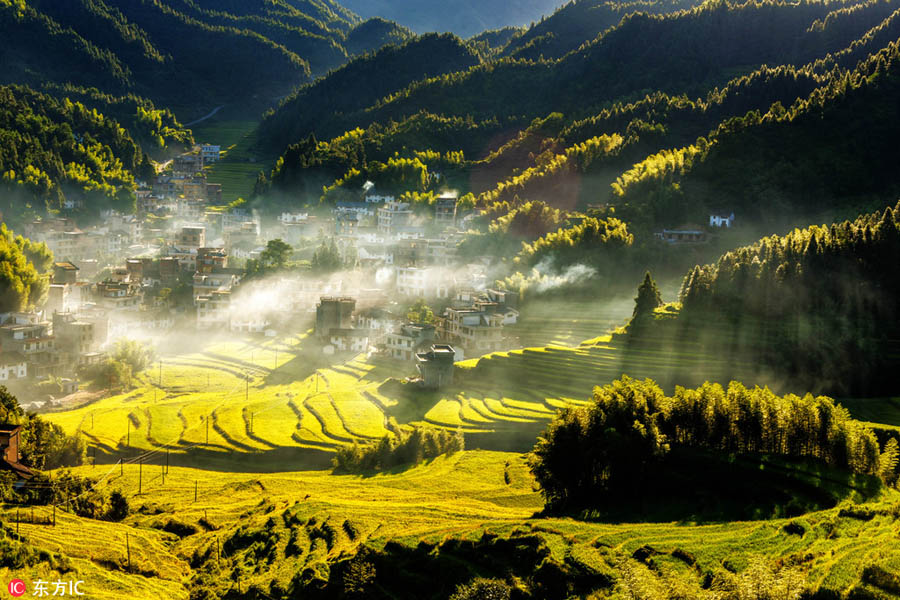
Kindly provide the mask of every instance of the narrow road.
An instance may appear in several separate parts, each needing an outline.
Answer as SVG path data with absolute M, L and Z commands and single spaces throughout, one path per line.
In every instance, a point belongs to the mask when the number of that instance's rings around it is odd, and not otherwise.
M 206 120 L 212 117 L 220 111 L 226 105 L 222 105 L 215 108 L 208 114 L 200 118 L 189 123 L 184 124 L 185 128 L 191 126 Z

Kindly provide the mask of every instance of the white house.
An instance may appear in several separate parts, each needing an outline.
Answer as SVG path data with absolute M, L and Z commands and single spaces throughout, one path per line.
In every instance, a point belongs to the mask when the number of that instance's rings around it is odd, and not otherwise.
M 401 294 L 408 297 L 448 298 L 450 294 L 450 289 L 453 282 L 446 279 L 439 269 L 408 267 L 397 268 L 397 291 Z
M 0 353 L 0 381 L 6 381 L 25 378 L 27 375 L 27 362 L 22 354 L 15 352 Z
M 336 350 L 342 352 L 350 351 L 355 352 L 367 352 L 369 344 L 369 331 L 361 329 L 343 329 L 333 328 L 329 333 L 329 341 L 331 346 Z M 331 354 L 326 349 L 325 354 Z
M 209 164 L 220 161 L 220 145 L 204 144 L 201 147 L 201 156 L 204 164 Z
M 733 226 L 735 218 L 733 211 L 730 214 L 718 213 L 711 214 L 709 218 L 709 223 L 710 227 L 724 227 L 729 228 Z

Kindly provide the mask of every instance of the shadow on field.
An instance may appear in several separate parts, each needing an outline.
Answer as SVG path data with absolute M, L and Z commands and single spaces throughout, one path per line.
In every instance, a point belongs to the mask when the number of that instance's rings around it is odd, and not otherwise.
M 271 473 L 297 471 L 330 469 L 333 452 L 323 449 L 284 447 L 264 452 L 228 452 L 197 447 L 184 452 L 172 453 L 167 457 L 165 451 L 149 453 L 117 452 L 97 455 L 96 464 L 111 466 L 117 464 L 120 458 L 128 464 L 137 464 L 139 457 L 143 456 L 143 465 L 164 465 L 168 459 L 169 466 L 174 466 L 235 473 Z

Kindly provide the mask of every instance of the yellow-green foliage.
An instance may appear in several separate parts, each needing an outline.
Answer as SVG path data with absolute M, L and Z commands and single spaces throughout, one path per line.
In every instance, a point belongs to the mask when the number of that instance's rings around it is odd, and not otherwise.
M 670 183 L 689 169 L 694 159 L 706 150 L 705 146 L 701 144 L 670 150 L 663 150 L 643 160 L 621 175 L 612 185 L 614 196 L 618 198 L 636 198 L 664 184 Z
M 536 166 L 528 169 L 521 174 L 499 183 L 493 190 L 481 194 L 478 199 L 479 205 L 489 206 L 496 202 L 513 199 L 514 197 L 527 198 L 535 192 L 546 187 L 551 187 L 561 179 L 568 175 L 585 173 L 595 164 L 616 153 L 624 141 L 621 135 L 613 134 L 595 137 L 566 149 L 564 153 L 548 157 Z

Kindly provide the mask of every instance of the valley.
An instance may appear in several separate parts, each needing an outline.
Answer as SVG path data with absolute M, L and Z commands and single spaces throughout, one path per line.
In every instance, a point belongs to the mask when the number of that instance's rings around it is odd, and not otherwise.
M 882 600 L 900 597 L 900 397 L 893 375 L 900 363 L 900 151 L 900 0 L 780 1 L 615 0 L 426 3 L 323 0 L 0 0 L 0 506 L 0 595 L 195 600 L 540 600 Z

